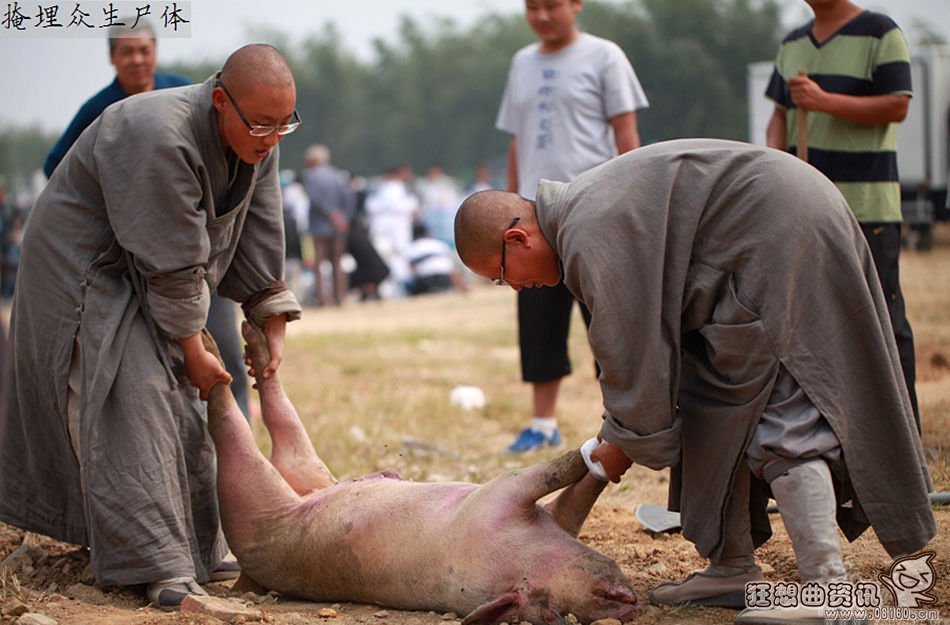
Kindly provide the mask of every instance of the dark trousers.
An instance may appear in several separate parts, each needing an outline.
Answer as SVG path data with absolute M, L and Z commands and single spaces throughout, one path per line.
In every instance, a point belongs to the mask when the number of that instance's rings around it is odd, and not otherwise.
M 526 288 L 518 292 L 518 314 L 522 377 L 525 382 L 546 382 L 556 380 L 570 374 L 572 370 L 568 350 L 568 339 L 572 310 L 575 299 L 563 283 L 553 287 Z M 587 307 L 578 302 L 586 327 L 590 325 L 591 315 Z
M 901 225 L 897 223 L 861 223 L 861 228 L 870 248 L 877 272 L 885 297 L 898 351 L 901 367 L 909 395 L 917 427 L 920 433 L 920 420 L 915 385 L 916 372 L 913 333 L 905 312 L 905 304 L 899 282 L 899 258 L 901 247 Z

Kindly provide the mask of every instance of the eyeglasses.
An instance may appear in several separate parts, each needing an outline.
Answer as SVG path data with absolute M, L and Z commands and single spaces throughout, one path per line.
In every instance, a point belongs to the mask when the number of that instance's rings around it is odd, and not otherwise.
M 503 237 L 501 254 L 500 269 L 499 277 L 492 282 L 498 286 L 506 286 L 505 277 L 506 242 Z M 515 217 L 507 227 L 505 232 L 513 227 L 520 221 L 520 217 Z
M 222 81 L 218 80 L 217 85 L 221 87 L 229 99 L 243 123 L 248 127 L 250 135 L 254 137 L 265 137 L 270 135 L 276 131 L 278 135 L 283 136 L 292 133 L 301 125 L 302 121 L 296 109 L 294 110 L 292 120 L 286 124 L 274 126 L 259 125 L 253 124 L 244 116 L 234 98 L 230 93 Z

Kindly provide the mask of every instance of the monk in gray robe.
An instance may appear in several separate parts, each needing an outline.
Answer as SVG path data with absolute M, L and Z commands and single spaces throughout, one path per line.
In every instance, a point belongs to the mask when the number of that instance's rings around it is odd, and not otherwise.
M 584 445 L 593 475 L 616 481 L 632 462 L 656 469 L 673 466 L 669 507 L 682 512 L 683 534 L 711 564 L 681 583 L 662 584 L 651 593 L 651 602 L 662 605 L 694 604 L 744 607 L 744 584 L 762 578 L 752 552 L 771 535 L 765 509 L 769 493 L 775 497 L 792 541 L 802 581 L 827 580 L 844 576 L 835 520 L 852 541 L 870 524 L 891 556 L 915 552 L 935 535 L 935 522 L 927 496 L 931 483 L 901 372 L 885 303 L 862 232 L 835 186 L 814 169 L 779 151 L 718 140 L 681 140 L 653 145 L 612 160 L 567 183 L 541 181 L 535 203 L 502 191 L 484 191 L 467 199 L 456 218 L 456 239 L 461 260 L 477 274 L 519 289 L 563 282 L 591 310 L 590 341 L 598 364 L 605 410 L 599 435 Z M 753 622 L 764 615 L 746 610 L 739 616 Z
M 212 290 L 242 304 L 246 315 L 277 341 L 270 348 L 280 365 L 286 321 L 300 317 L 300 305 L 282 281 L 284 255 L 277 142 L 299 125 L 293 76 L 283 56 L 271 46 L 251 45 L 232 53 L 222 70 L 202 84 L 132 96 L 109 107 L 79 138 L 36 201 L 26 228 L 10 326 L 10 362 L 0 405 L 0 521 L 89 548 L 96 581 L 103 585 L 147 584 L 150 601 L 173 610 L 186 594 L 199 594 L 228 551 L 219 525 L 214 448 L 206 430 L 206 396 L 213 385 L 231 380 L 219 361 L 202 347 L 200 332 L 205 325 Z

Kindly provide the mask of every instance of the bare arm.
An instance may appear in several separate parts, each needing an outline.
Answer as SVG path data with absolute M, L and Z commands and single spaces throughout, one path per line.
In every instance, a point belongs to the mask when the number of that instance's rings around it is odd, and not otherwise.
M 514 193 L 518 193 L 518 178 L 517 155 L 517 138 L 513 135 L 510 139 L 507 153 L 508 157 L 507 178 L 507 190 Z
M 183 351 L 186 371 L 190 382 L 199 390 L 199 395 L 202 400 L 207 400 L 211 389 L 220 382 L 227 384 L 231 384 L 232 378 L 218 358 L 206 350 L 202 342 L 201 334 L 197 333 L 191 336 L 178 339 Z
M 636 115 L 635 110 L 612 117 L 609 121 L 613 130 L 618 154 L 622 154 L 637 148 L 641 145 L 637 124 Z
M 769 121 L 766 132 L 766 146 L 784 151 L 787 147 L 786 139 L 787 135 L 787 128 L 786 111 L 780 107 L 776 106 Z
M 805 76 L 795 76 L 788 80 L 792 100 L 797 106 L 809 111 L 820 111 L 851 122 L 870 125 L 878 125 L 902 121 L 906 116 L 910 100 L 909 95 L 893 94 L 858 96 L 825 92 L 816 82 Z

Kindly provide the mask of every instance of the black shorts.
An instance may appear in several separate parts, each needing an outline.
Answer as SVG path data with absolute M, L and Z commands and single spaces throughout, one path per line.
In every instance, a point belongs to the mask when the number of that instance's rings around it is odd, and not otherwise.
M 575 299 L 565 285 L 561 283 L 554 287 L 527 288 L 518 292 L 519 339 L 521 356 L 522 379 L 527 382 L 544 382 L 556 380 L 570 374 L 572 370 L 568 350 L 568 339 L 572 310 Z M 590 326 L 591 314 L 583 304 L 579 303 L 586 327 Z

